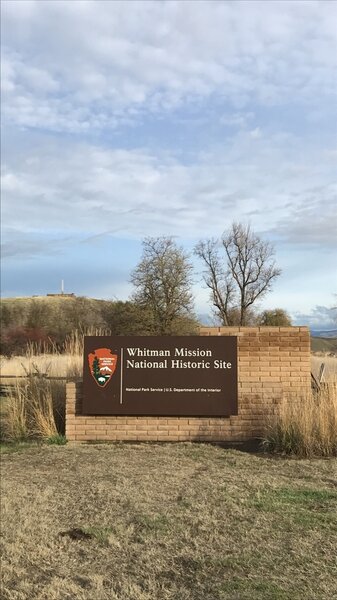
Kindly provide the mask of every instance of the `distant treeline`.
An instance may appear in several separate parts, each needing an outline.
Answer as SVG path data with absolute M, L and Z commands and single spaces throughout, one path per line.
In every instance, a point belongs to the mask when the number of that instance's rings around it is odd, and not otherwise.
M 62 352 L 67 338 L 75 331 L 89 334 L 104 333 L 115 335 L 192 335 L 198 334 L 200 324 L 194 314 L 183 313 L 173 318 L 163 334 L 160 323 L 156 317 L 156 312 L 135 301 L 112 301 L 93 299 L 84 297 L 41 296 L 24 298 L 6 298 L 1 301 L 1 338 L 0 354 L 7 356 L 24 354 L 29 343 L 38 343 L 47 352 L 49 346 Z M 247 325 L 282 325 L 287 326 L 291 324 L 289 316 L 283 309 L 274 309 L 257 313 L 250 311 Z M 232 325 L 240 325 L 240 312 L 233 310 L 231 315 Z
M 1 306 L 1 354 L 7 356 L 24 353 L 28 343 L 33 342 L 38 343 L 46 347 L 54 345 L 61 351 L 67 337 L 75 330 L 85 332 L 98 330 L 110 332 L 114 335 L 154 335 L 158 333 L 150 312 L 144 308 L 131 301 L 113 301 L 99 300 L 82 297 L 35 297 L 29 298 L 3 299 Z M 171 333 L 183 335 L 197 334 L 199 324 L 193 315 L 192 317 L 178 317 L 173 324 Z

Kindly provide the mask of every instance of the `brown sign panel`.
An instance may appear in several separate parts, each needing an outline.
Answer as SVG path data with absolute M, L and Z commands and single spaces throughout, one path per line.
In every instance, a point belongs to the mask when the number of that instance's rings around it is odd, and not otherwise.
M 197 336 L 161 337 L 139 337 L 87 336 L 84 345 L 84 381 L 83 414 L 92 415 L 142 415 L 165 416 L 228 416 L 237 414 L 237 337 L 201 337 Z

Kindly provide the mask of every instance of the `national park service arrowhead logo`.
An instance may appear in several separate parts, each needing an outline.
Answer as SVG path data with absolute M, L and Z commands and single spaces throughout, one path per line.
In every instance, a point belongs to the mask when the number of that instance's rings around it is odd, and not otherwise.
M 90 372 L 99 387 L 104 387 L 108 384 L 112 377 L 116 369 L 118 356 L 116 354 L 112 354 L 111 350 L 107 348 L 99 348 L 88 354 L 88 359 Z

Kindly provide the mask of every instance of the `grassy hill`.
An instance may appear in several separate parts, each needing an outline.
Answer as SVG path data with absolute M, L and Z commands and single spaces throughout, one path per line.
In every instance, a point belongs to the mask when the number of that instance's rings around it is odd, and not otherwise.
M 64 342 L 67 336 L 75 331 L 94 333 L 98 330 L 109 330 L 115 335 L 152 335 L 158 333 L 158 325 L 151 310 L 131 301 L 115 301 L 101 300 L 83 297 L 55 295 L 56 296 L 39 296 L 3 299 L 1 307 L 1 353 L 7 356 L 22 353 L 26 347 L 28 342 L 50 343 L 50 339 L 60 347 Z M 193 315 L 180 315 L 171 324 L 171 333 L 177 335 L 186 335 L 197 334 L 199 324 Z
M 311 352 L 333 353 L 337 354 L 337 338 L 329 338 L 315 337 L 311 337 Z
M 43 328 L 49 331 L 60 331 L 93 326 L 98 327 L 106 325 L 104 318 L 102 315 L 105 307 L 111 305 L 111 302 L 104 300 L 98 300 L 84 297 L 61 295 L 53 296 L 38 296 L 28 297 L 6 298 L 2 299 L 1 306 L 1 323 L 2 327 L 16 327 Z
M 23 349 L 28 341 L 34 341 L 45 342 L 50 339 L 57 343 L 62 343 L 69 334 L 75 330 L 85 331 L 89 329 L 96 329 L 107 328 L 106 316 L 107 310 L 114 303 L 106 301 L 73 296 L 42 296 L 11 298 L 4 298 L 1 303 L 1 349 L 3 354 L 9 354 Z
M 49 307 L 54 310 L 55 310 L 80 303 L 92 308 L 94 307 L 101 308 L 101 306 L 110 302 L 106 300 L 96 299 L 78 296 L 63 295 L 42 296 L 15 297 L 7 298 L 2 298 L 1 302 L 3 310 L 10 309 L 8 310 L 20 312 L 23 316 L 28 313 L 32 306 L 36 305 L 40 307 L 44 305 Z

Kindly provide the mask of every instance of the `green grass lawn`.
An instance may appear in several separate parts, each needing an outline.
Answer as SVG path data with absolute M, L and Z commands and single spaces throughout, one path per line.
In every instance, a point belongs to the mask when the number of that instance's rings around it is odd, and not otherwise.
M 101 445 L 47 447 L 41 446 L 4 448 L 2 455 L 2 599 L 7 600 L 218 600 L 332 600 L 337 597 L 336 547 L 337 543 L 337 460 L 297 460 L 255 455 L 208 445 L 186 444 L 129 444 Z M 73 540 L 66 532 L 77 527 L 89 536 Z

